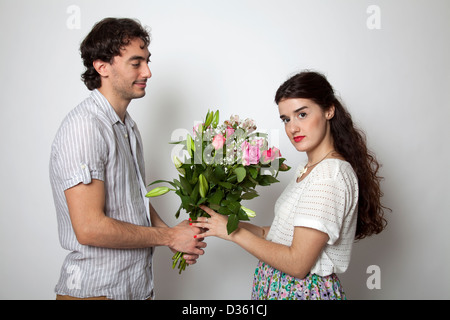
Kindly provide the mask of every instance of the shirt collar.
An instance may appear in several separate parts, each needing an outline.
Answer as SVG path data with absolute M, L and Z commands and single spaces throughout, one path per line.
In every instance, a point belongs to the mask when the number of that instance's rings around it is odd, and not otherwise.
M 112 125 L 116 124 L 118 122 L 122 124 L 124 124 L 119 117 L 109 102 L 98 89 L 94 89 L 91 94 L 92 99 L 94 100 L 97 105 L 105 114 L 110 121 Z M 132 127 L 134 127 L 135 123 L 129 114 L 126 111 L 125 118 L 125 122 L 129 124 Z

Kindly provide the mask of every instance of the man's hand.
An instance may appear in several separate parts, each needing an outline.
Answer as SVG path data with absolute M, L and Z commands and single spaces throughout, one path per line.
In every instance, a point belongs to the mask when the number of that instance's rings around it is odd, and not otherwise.
M 172 228 L 173 235 L 172 239 L 172 243 L 169 247 L 175 252 L 182 252 L 187 253 L 183 256 L 188 264 L 195 264 L 200 255 L 204 255 L 204 250 L 201 248 L 205 248 L 207 245 L 202 238 L 194 238 L 194 236 L 200 233 L 202 229 L 190 226 L 189 221 L 185 220 Z

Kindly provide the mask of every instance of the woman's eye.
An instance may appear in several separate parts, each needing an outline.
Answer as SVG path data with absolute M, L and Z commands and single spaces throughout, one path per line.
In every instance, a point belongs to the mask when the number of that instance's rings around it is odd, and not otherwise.
M 281 122 L 284 124 L 286 124 L 290 121 L 289 118 L 284 118 L 280 120 L 282 121 Z
M 307 114 L 303 112 L 304 113 L 300 113 L 299 115 L 299 118 L 305 118 Z

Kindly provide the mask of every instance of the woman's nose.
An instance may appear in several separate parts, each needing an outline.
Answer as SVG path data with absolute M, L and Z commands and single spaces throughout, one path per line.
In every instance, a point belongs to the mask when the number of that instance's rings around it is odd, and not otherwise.
M 300 127 L 299 127 L 298 123 L 295 122 L 295 120 L 290 120 L 292 121 L 289 121 L 288 125 L 288 129 L 291 134 L 292 134 L 296 133 L 300 131 Z

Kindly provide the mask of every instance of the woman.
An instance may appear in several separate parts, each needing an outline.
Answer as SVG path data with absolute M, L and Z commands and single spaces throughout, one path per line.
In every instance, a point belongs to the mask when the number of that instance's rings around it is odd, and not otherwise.
M 324 76 L 315 72 L 302 72 L 289 79 L 277 90 L 275 98 L 287 136 L 298 151 L 307 153 L 307 164 L 299 167 L 295 176 L 275 203 L 275 217 L 270 227 L 260 227 L 247 223 L 241 223 L 236 231 L 228 235 L 226 229 L 227 218 L 202 205 L 202 207 L 211 217 L 198 219 L 196 226 L 208 229 L 197 237 L 216 236 L 236 243 L 260 260 L 254 275 L 252 299 L 346 299 L 345 294 L 336 273 L 345 272 L 349 264 L 352 245 L 355 240 L 381 232 L 385 226 L 384 209 L 380 202 L 382 194 L 379 183 L 380 178 L 377 174 L 380 165 L 367 149 L 364 136 L 353 124 L 351 117 L 335 96 L 332 87 Z

